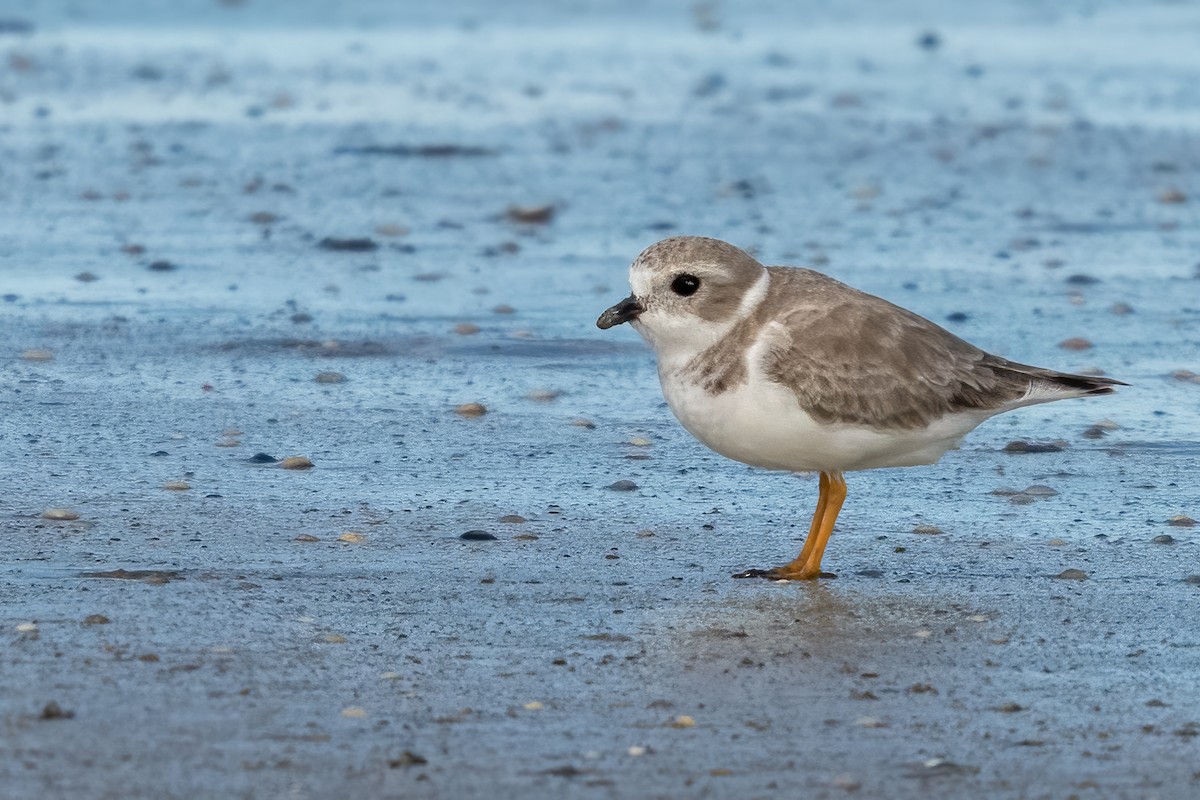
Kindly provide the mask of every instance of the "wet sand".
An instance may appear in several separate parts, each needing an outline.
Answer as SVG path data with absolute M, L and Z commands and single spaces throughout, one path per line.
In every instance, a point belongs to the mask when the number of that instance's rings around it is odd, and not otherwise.
M 1200 516 L 1200 300 L 1200 104 L 1191 7 L 1076 4 L 1050 13 L 1012 3 L 974 11 L 925 2 L 879 11 L 769 3 L 596 8 L 419 6 L 189 3 L 170 14 L 129 2 L 83 13 L 66 4 L 22 4 L 0 15 L 0 323 L 6 345 L 0 389 L 0 598 L 0 795 L 15 797 L 806 797 L 1189 798 L 1200 792 L 1200 562 L 1192 519 Z M 719 235 L 773 262 L 809 265 L 919 312 L 985 348 L 1020 361 L 1068 370 L 1101 369 L 1132 384 L 1115 396 L 1027 409 L 986 423 L 936 467 L 857 473 L 824 564 L 839 576 L 812 586 L 731 580 L 731 573 L 792 558 L 806 532 L 816 480 L 749 469 L 711 454 L 679 428 L 661 400 L 652 355 L 631 330 L 596 331 L 596 315 L 626 293 L 626 265 L 649 242 L 676 233 Z M 1057 442 L 1052 452 L 1005 452 L 1011 441 Z M 311 469 L 282 469 L 285 457 L 309 458 Z

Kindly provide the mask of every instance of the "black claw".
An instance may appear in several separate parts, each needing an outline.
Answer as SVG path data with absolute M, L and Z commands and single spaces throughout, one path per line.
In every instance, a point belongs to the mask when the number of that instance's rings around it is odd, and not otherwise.
M 736 579 L 749 578 L 780 579 L 779 573 L 774 569 L 749 569 L 742 572 L 736 573 L 731 576 Z

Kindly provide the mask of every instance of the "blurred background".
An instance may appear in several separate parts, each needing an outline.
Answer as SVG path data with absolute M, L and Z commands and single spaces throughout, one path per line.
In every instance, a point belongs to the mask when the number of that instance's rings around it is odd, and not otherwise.
M 349 2 L 7 0 L 0 8 L 0 505 L 0 622 L 0 783 L 16 796 L 332 796 L 346 790 L 409 796 L 776 796 L 802 778 L 817 796 L 927 797 L 931 779 L 949 796 L 1191 796 L 1199 715 L 1188 626 L 1198 603 L 1194 531 L 1200 411 L 1200 6 L 1183 2 L 777 2 Z M 923 314 L 993 353 L 1067 371 L 1102 371 L 1134 384 L 1113 398 L 1034 408 L 987 423 L 937 467 L 856 474 L 826 562 L 841 578 L 816 588 L 744 584 L 728 573 L 789 558 L 806 530 L 816 482 L 752 470 L 714 456 L 680 430 L 661 401 L 652 355 L 629 329 L 596 331 L 596 315 L 627 294 L 626 266 L 647 244 L 679 233 L 721 237 L 771 262 L 811 266 Z M 1029 440 L 1048 452 L 1012 455 L 1005 446 Z M 282 469 L 284 457 L 307 458 L 312 469 Z M 1073 568 L 1088 581 L 1053 580 Z

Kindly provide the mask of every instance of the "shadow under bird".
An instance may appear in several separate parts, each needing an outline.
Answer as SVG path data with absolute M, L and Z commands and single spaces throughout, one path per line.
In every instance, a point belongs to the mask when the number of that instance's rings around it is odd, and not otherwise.
M 933 464 L 968 432 L 993 415 L 1025 406 L 1069 398 L 1112 393 L 1119 380 L 1065 373 L 1017 363 L 985 352 L 921 316 L 807 268 L 762 265 L 743 250 L 716 239 L 689 236 L 664 239 L 643 251 L 630 267 L 631 295 L 605 311 L 596 322 L 601 330 L 629 322 L 656 352 L 659 377 L 667 404 L 686 430 L 719 454 L 759 468 L 820 473 L 820 494 L 803 550 L 791 563 L 771 569 L 751 569 L 734 576 L 813 580 L 827 574 L 820 571 L 823 553 L 847 493 L 844 471 Z

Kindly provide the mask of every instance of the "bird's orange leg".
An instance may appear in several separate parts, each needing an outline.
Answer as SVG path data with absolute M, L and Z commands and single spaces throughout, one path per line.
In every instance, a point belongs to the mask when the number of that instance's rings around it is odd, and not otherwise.
M 808 580 L 822 577 L 820 566 L 824 551 L 847 494 L 847 488 L 844 478 L 840 472 L 827 473 L 823 471 L 820 476 L 820 493 L 809 534 L 800 554 L 791 562 L 783 566 L 766 570 L 754 569 L 735 574 L 736 578 L 757 577 L 779 580 Z

